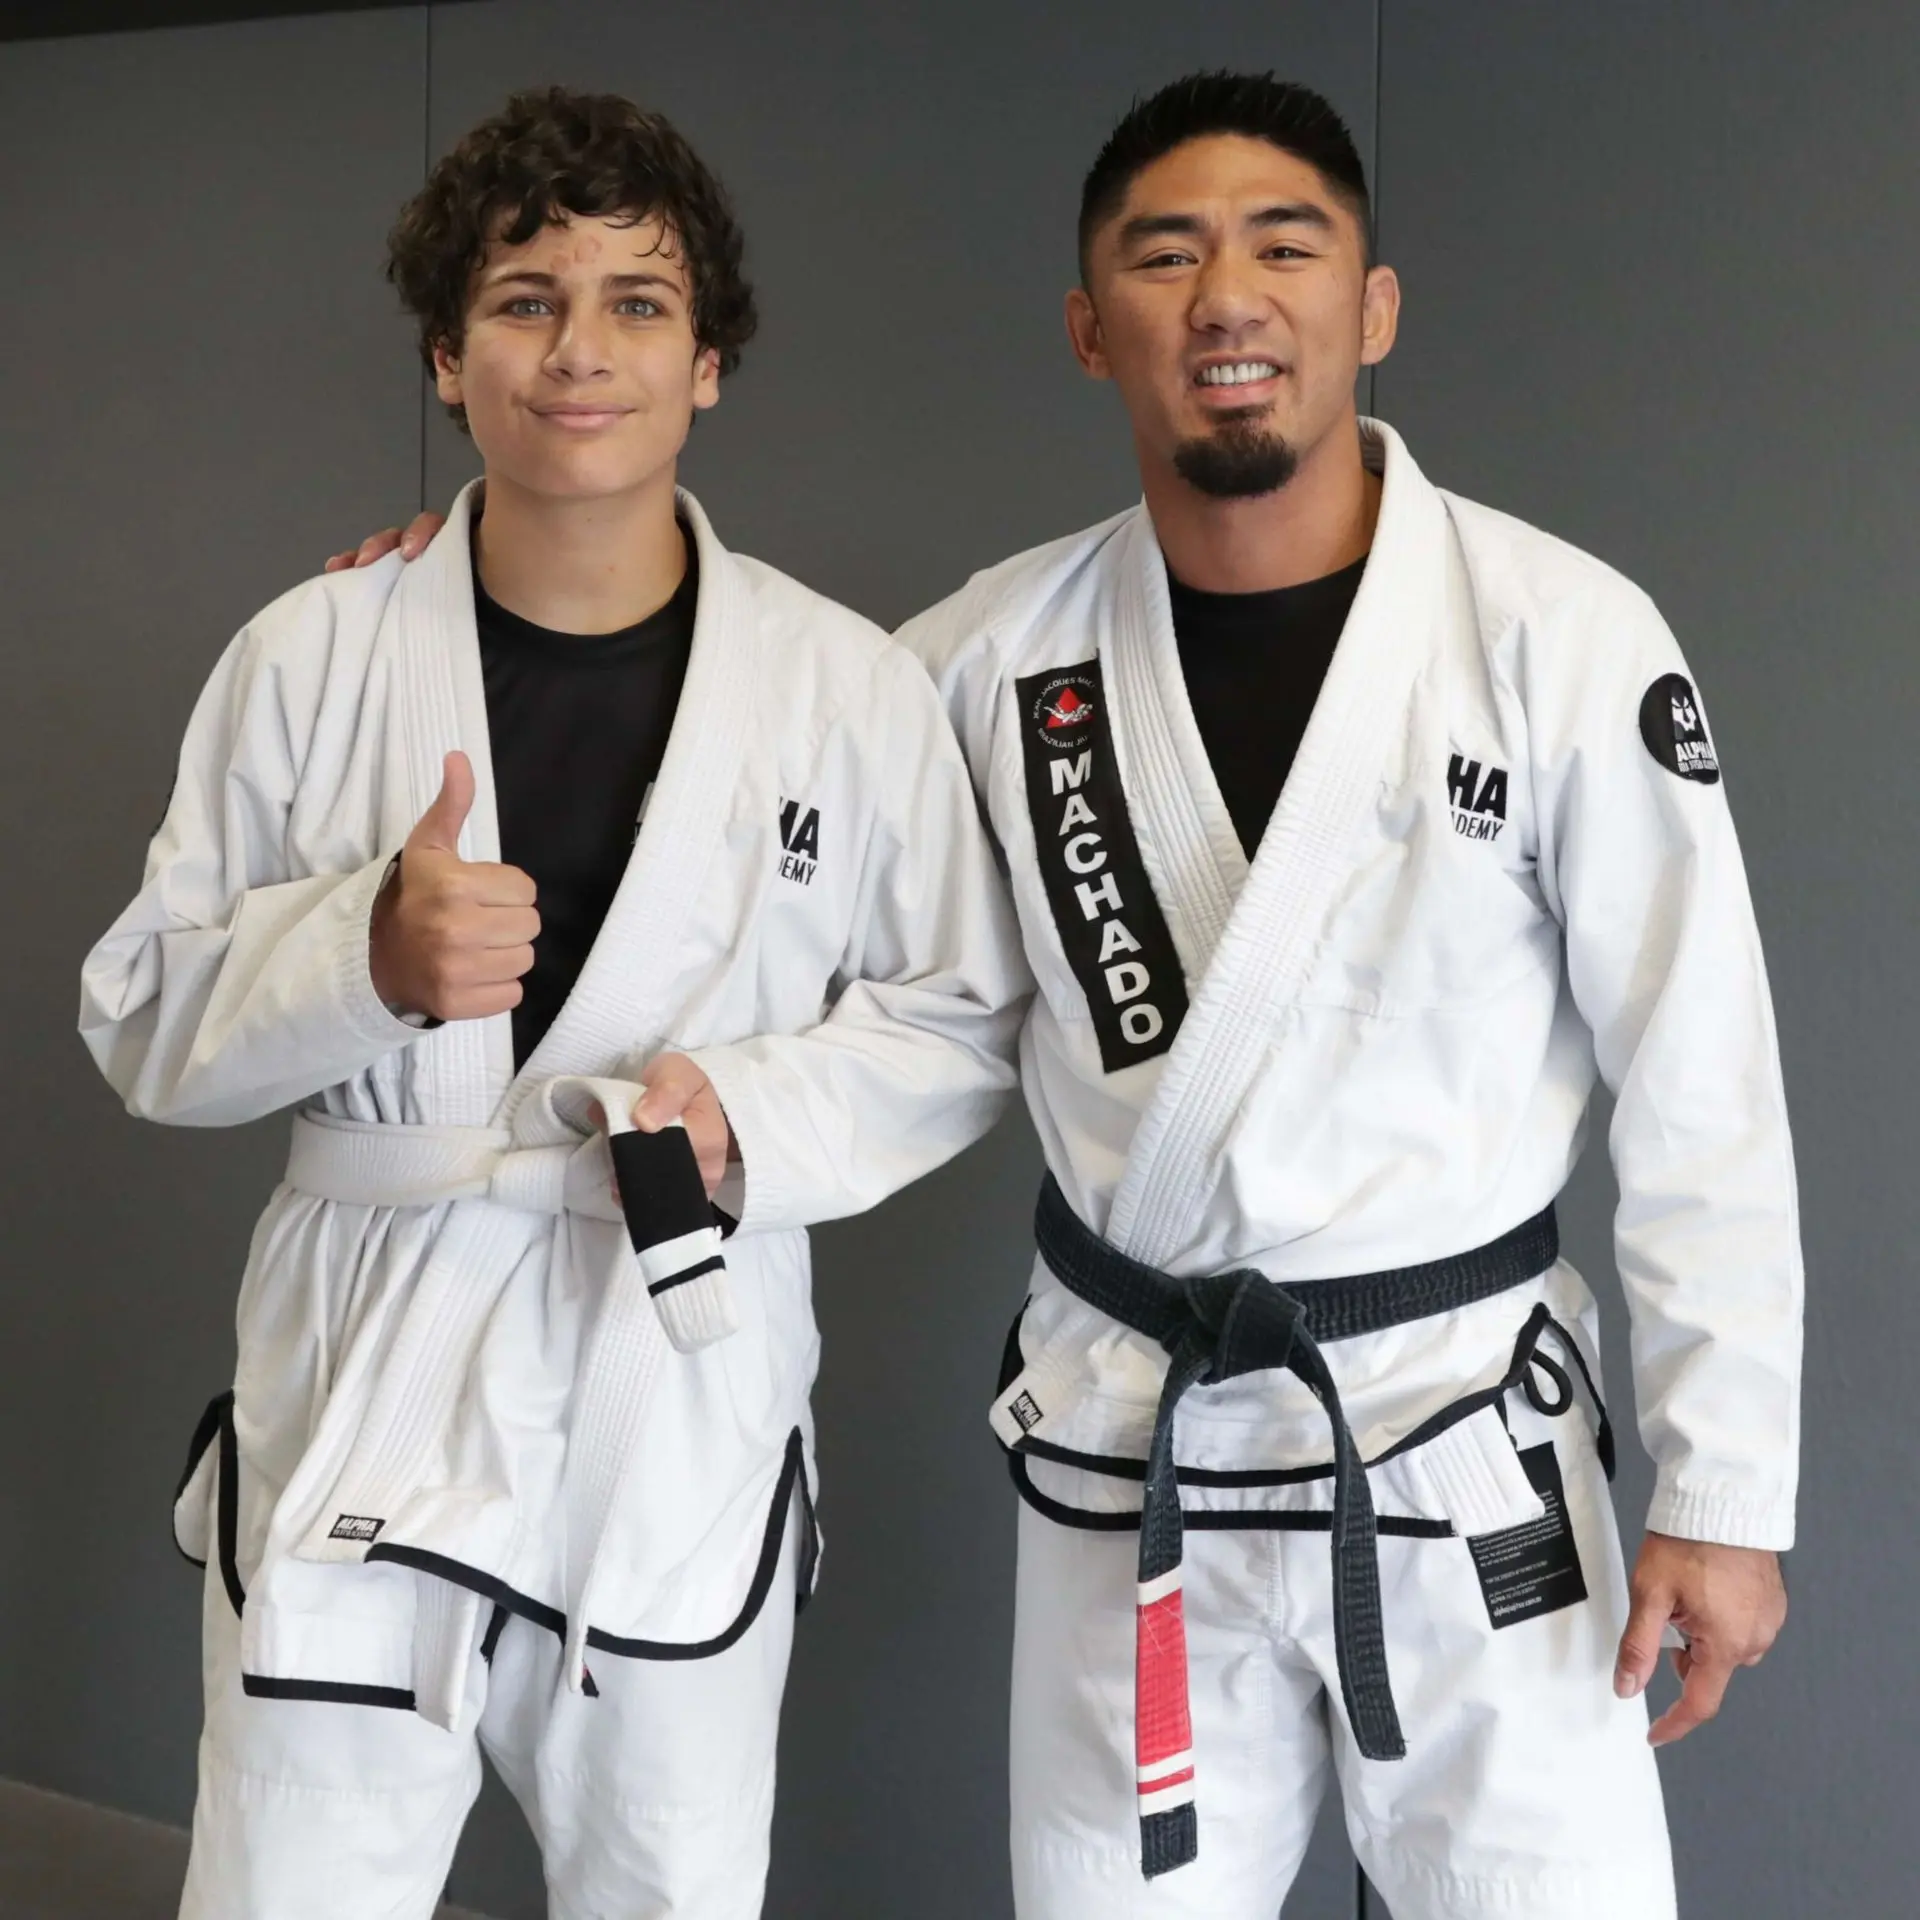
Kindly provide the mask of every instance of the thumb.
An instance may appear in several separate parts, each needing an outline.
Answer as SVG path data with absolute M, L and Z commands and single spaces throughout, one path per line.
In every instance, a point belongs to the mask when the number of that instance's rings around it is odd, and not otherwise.
M 641 1131 L 653 1132 L 681 1117 L 688 1106 L 708 1083 L 707 1077 L 692 1060 L 681 1054 L 667 1052 L 648 1065 L 643 1074 L 646 1090 L 633 1112 L 633 1122 Z
M 1634 1582 L 1628 1619 L 1619 1647 L 1614 1680 L 1615 1695 L 1625 1700 L 1643 1694 L 1657 1669 L 1664 1631 L 1672 1615 L 1675 1596 L 1664 1582 Z
M 475 777 L 466 753 L 455 750 L 445 755 L 442 787 L 409 836 L 406 845 L 409 850 L 429 849 L 456 853 L 459 833 L 467 818 L 475 798 Z

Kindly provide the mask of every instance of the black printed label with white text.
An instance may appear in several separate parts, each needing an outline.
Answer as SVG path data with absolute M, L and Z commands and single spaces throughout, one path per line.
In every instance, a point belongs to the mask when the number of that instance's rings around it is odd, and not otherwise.
M 1022 1391 L 1009 1404 L 1009 1411 L 1024 1433 L 1030 1432 L 1045 1417 L 1030 1392 Z
M 1704 784 L 1718 784 L 1721 774 L 1696 693 L 1684 675 L 1666 674 L 1653 681 L 1642 699 L 1639 716 L 1640 732 L 1649 751 L 1660 764 L 1681 777 Z
M 1468 1539 L 1493 1629 L 1501 1629 L 1584 1602 L 1588 1595 L 1569 1518 L 1561 1470 L 1551 1441 L 1520 1451 L 1519 1460 L 1546 1509 L 1540 1519 Z
M 338 1517 L 330 1532 L 330 1538 L 351 1542 L 372 1543 L 384 1527 L 384 1519 L 343 1514 Z
M 1129 817 L 1106 719 L 1100 664 L 1095 660 L 1023 677 L 1015 685 L 1030 814 L 1041 875 L 1064 955 L 1088 1001 L 1106 1072 L 1164 1054 L 1172 1045 L 1188 1006 L 1185 978 L 1159 903 L 1152 892 Z

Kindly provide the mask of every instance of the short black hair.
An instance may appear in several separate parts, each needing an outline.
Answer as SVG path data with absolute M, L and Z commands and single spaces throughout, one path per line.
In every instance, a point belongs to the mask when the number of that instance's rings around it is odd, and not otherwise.
M 1134 102 L 1106 140 L 1083 183 L 1078 231 L 1081 270 L 1084 279 L 1093 236 L 1121 207 L 1134 180 L 1147 167 L 1190 140 L 1221 135 L 1238 135 L 1262 140 L 1314 167 L 1360 225 L 1365 264 L 1372 265 L 1372 213 L 1364 167 L 1347 125 L 1325 97 L 1310 88 L 1266 73 L 1242 73 L 1220 70 L 1187 75 Z
M 493 244 L 522 245 L 547 225 L 563 223 L 571 216 L 624 218 L 637 224 L 656 216 L 685 263 L 692 297 L 692 326 L 699 346 L 717 352 L 721 373 L 732 374 L 758 322 L 752 289 L 743 271 L 743 239 L 724 186 L 668 120 L 619 96 L 548 87 L 514 93 L 499 112 L 473 129 L 434 167 L 425 184 L 402 210 L 389 237 L 387 275 L 417 323 L 420 351 L 431 374 L 435 346 L 459 350 L 474 280 Z M 449 409 L 464 427 L 464 409 Z

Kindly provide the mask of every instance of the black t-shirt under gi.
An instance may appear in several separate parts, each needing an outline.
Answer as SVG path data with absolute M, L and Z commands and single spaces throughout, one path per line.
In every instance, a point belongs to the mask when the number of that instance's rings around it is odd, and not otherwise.
M 474 594 L 503 863 L 521 868 L 535 881 L 541 930 L 512 1022 L 516 1065 L 523 1063 L 552 1023 L 576 981 L 626 870 L 648 795 L 662 764 L 691 652 L 698 578 L 689 539 L 687 575 L 671 599 L 646 620 L 616 632 L 578 636 L 544 629 L 502 608 L 487 595 L 474 568 Z
M 1365 570 L 1365 558 L 1338 572 L 1283 589 L 1235 594 L 1205 592 L 1168 577 L 1174 631 L 1190 704 L 1217 783 L 1249 860 L 1253 857 L 1296 754 Z

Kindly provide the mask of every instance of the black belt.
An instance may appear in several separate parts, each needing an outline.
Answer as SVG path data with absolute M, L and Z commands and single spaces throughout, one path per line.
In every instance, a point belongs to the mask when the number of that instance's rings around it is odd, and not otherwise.
M 1179 1582 L 1184 1530 L 1174 1452 L 1175 1410 L 1188 1389 L 1265 1369 L 1286 1369 L 1304 1381 L 1326 1411 L 1335 1446 L 1331 1546 L 1336 1660 L 1346 1709 L 1360 1754 L 1377 1761 L 1406 1753 L 1387 1672 L 1374 1515 L 1366 1475 L 1320 1343 L 1357 1337 L 1460 1308 L 1523 1284 L 1551 1267 L 1559 1256 L 1553 1205 L 1481 1248 L 1416 1266 L 1282 1287 L 1251 1268 L 1180 1280 L 1116 1250 L 1078 1218 L 1049 1172 L 1041 1188 L 1034 1227 L 1041 1257 L 1063 1286 L 1107 1316 L 1161 1343 L 1171 1355 L 1145 1467 L 1139 1555 L 1139 1655 L 1136 1714 L 1144 1870 L 1150 1877 L 1193 1859 L 1198 1850 Z

